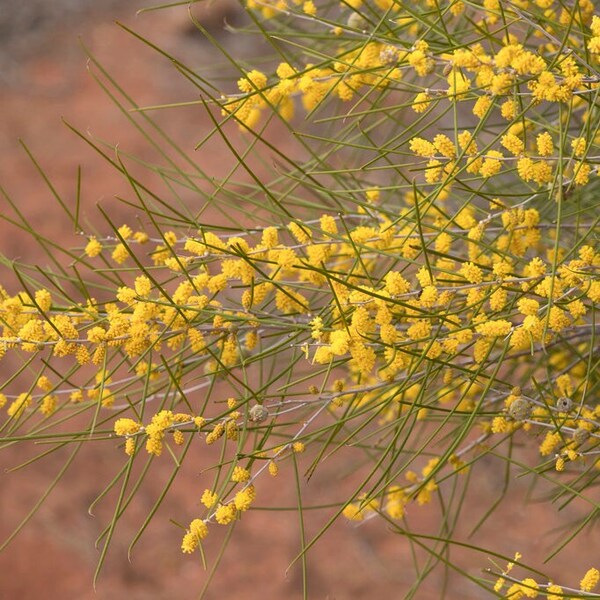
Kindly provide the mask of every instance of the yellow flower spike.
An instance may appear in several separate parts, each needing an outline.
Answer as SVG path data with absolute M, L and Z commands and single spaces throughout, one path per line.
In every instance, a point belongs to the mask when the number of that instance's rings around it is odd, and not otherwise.
M 240 466 L 236 466 L 231 476 L 231 480 L 238 483 L 245 482 L 249 480 L 251 476 L 250 472 L 246 469 Z
M 309 242 L 312 236 L 310 230 L 294 222 L 290 222 L 288 225 L 289 230 L 299 243 L 303 244 Z
M 134 289 L 137 295 L 143 298 L 148 297 L 150 293 L 152 288 L 152 284 L 149 278 L 145 276 L 140 276 L 135 279 Z
M 420 40 L 415 43 L 413 50 L 409 53 L 407 58 L 408 62 L 414 69 L 418 76 L 423 77 L 432 72 L 435 66 L 435 62 L 429 53 L 429 46 L 424 40 Z
M 315 16 L 317 12 L 317 8 L 312 0 L 308 0 L 303 3 L 303 7 L 302 8 L 304 13 L 310 16 Z
M 595 568 L 590 568 L 583 577 L 580 582 L 580 590 L 584 592 L 591 592 L 597 585 L 600 578 L 600 572 Z
M 537 136 L 536 140 L 537 150 L 540 155 L 544 157 L 547 157 L 552 155 L 554 151 L 554 146 L 552 136 L 547 132 L 543 132 Z
M 216 505 L 218 501 L 218 495 L 210 490 L 209 489 L 205 489 L 201 497 L 201 502 L 206 508 L 210 509 Z
M 136 442 L 135 438 L 131 437 L 128 437 L 125 442 L 125 446 L 124 450 L 126 455 L 131 456 L 135 453 L 136 446 Z
M 476 326 L 475 331 L 485 337 L 503 337 L 509 334 L 513 327 L 509 321 L 503 320 L 499 320 L 495 321 L 487 321 Z
M 129 239 L 133 234 L 133 233 L 132 229 L 127 225 L 125 224 L 120 227 L 117 229 L 119 235 L 125 240 Z
M 129 257 L 129 252 L 124 244 L 119 243 L 113 251 L 111 256 L 114 261 L 118 264 L 123 264 Z
M 279 468 L 276 462 L 272 460 L 270 460 L 268 466 L 268 470 L 269 474 L 273 477 L 277 476 L 279 472 Z
M 364 518 L 364 514 L 359 505 L 355 503 L 351 503 L 344 507 L 342 513 L 345 518 L 349 520 L 356 521 L 362 521 Z
M 571 140 L 571 145 L 573 152 L 575 156 L 581 158 L 584 154 L 586 150 L 587 143 L 585 137 L 579 137 Z
M 89 240 L 85 247 L 84 252 L 89 258 L 94 258 L 98 256 L 102 251 L 102 245 L 95 236 L 91 236 Z
M 42 400 L 39 407 L 39 412 L 46 416 L 49 416 L 55 412 L 58 401 L 57 395 L 46 395 Z
M 465 99 L 467 94 L 471 87 L 471 80 L 459 70 L 452 69 L 447 78 L 448 88 L 446 91 L 448 97 L 453 100 L 457 100 Z
M 223 525 L 227 525 L 231 523 L 236 517 L 237 511 L 235 504 L 232 502 L 226 505 L 219 505 L 215 513 L 215 519 L 219 524 Z
M 146 232 L 138 231 L 133 234 L 133 237 L 137 243 L 142 244 L 146 244 L 149 240 L 149 236 Z
M 418 156 L 427 157 L 431 157 L 435 156 L 437 151 L 435 146 L 430 142 L 422 138 L 416 137 L 411 139 L 409 146 L 411 151 Z
M 245 74 L 247 75 L 239 79 L 237 83 L 240 91 L 246 93 L 256 92 L 256 90 L 263 90 L 267 84 L 267 78 L 265 74 L 257 70 L 253 70 Z
M 125 436 L 132 435 L 140 431 L 141 427 L 141 424 L 129 418 L 121 418 L 114 422 L 114 431 L 116 435 L 121 436 Z
M 42 390 L 46 391 L 50 391 L 53 387 L 53 385 L 49 378 L 46 376 L 40 376 L 36 382 L 36 386 Z
M 581 186 L 586 185 L 589 181 L 592 168 L 590 164 L 585 162 L 579 162 L 575 164 L 574 172 L 575 170 L 573 180 L 576 186 Z
M 477 101 L 476 101 L 472 110 L 473 114 L 482 120 L 489 110 L 492 104 L 492 99 L 487 95 L 485 96 L 480 96 Z
M 523 153 L 524 149 L 524 144 L 522 140 L 517 136 L 509 133 L 505 135 L 501 138 L 501 142 L 502 146 L 515 156 L 518 156 Z
M 51 308 L 52 304 L 52 297 L 49 291 L 44 289 L 40 290 L 37 290 L 34 295 L 36 304 L 37 304 L 40 310 L 44 312 L 48 312 Z
M 539 594 L 539 590 L 540 590 L 539 586 L 535 580 L 531 578 L 527 578 L 522 580 L 521 584 L 520 589 L 524 597 L 529 598 L 537 598 Z
M 367 200 L 369 203 L 373 203 L 377 202 L 380 198 L 380 191 L 377 187 L 373 189 L 369 190 L 366 191 L 366 196 Z
M 205 522 L 200 519 L 194 519 L 190 524 L 187 532 L 182 539 L 181 549 L 183 553 L 193 553 L 199 545 L 199 542 L 207 537 L 208 533 L 208 528 Z
M 256 496 L 256 492 L 253 485 L 250 485 L 236 493 L 234 500 L 234 504 L 236 509 L 241 512 L 246 511 L 249 509 Z
M 563 600 L 564 596 L 562 587 L 556 584 L 550 584 L 546 589 L 547 596 L 547 600 Z
M 424 92 L 419 92 L 415 97 L 412 104 L 412 108 L 414 112 L 419 113 L 423 113 L 427 111 L 431 104 L 432 97 L 428 93 Z
M 486 158 L 484 159 L 479 172 L 481 176 L 487 178 L 496 175 L 500 172 L 502 167 L 502 163 L 500 159 L 504 157 L 501 152 L 494 150 L 489 150 L 486 154 Z
M 75 390 L 70 394 L 69 399 L 72 403 L 78 403 L 83 401 L 83 394 L 82 390 Z
M 469 283 L 477 284 L 483 282 L 483 273 L 481 269 L 477 266 L 471 262 L 469 262 L 464 264 L 461 268 L 459 272 Z
M 159 456 L 162 454 L 163 446 L 162 437 L 155 436 L 153 437 L 148 437 L 146 444 L 146 451 L 150 454 L 155 456 Z
M 501 104 L 500 108 L 501 116 L 508 121 L 513 121 L 516 115 L 517 105 L 513 99 L 508 99 Z

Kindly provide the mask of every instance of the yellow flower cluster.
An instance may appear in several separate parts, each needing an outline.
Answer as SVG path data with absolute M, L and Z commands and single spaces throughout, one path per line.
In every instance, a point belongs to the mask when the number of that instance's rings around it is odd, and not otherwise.
M 592 393 L 598 386 L 592 355 L 600 293 L 600 265 L 592 193 L 600 138 L 591 123 L 598 80 L 587 64 L 572 55 L 583 48 L 595 62 L 600 54 L 600 22 L 584 0 L 573 18 L 550 0 L 535 2 L 539 11 L 569 30 L 564 48 L 527 30 L 515 20 L 502 37 L 444 48 L 437 34 L 392 0 L 350 0 L 338 8 L 348 19 L 333 29 L 325 5 L 309 0 L 248 0 L 247 7 L 267 18 L 282 16 L 279 28 L 297 20 L 332 30 L 318 39 L 328 52 L 311 52 L 310 62 L 290 53 L 273 71 L 243 70 L 236 93 L 221 97 L 222 132 L 234 121 L 247 132 L 266 114 L 291 121 L 297 105 L 320 118 L 307 139 L 334 140 L 327 128 L 341 134 L 330 157 L 311 150 L 311 162 L 271 186 L 257 186 L 252 202 L 264 193 L 277 206 L 249 226 L 246 206 L 239 226 L 212 230 L 190 218 L 186 232 L 163 231 L 157 239 L 124 223 L 106 236 L 90 235 L 80 249 L 80 262 L 105 277 L 96 299 L 88 295 L 80 304 L 43 288 L 10 294 L 0 287 L 0 358 L 10 351 L 41 363 L 34 385 L 0 397 L 11 432 L 30 420 L 51 421 L 69 402 L 117 417 L 112 426 L 131 461 L 139 450 L 177 462 L 198 439 L 209 456 L 221 452 L 218 473 L 198 500 L 206 514 L 189 522 L 180 546 L 183 553 L 195 552 L 213 524 L 230 525 L 252 507 L 261 472 L 277 477 L 286 459 L 305 461 L 314 443 L 344 433 L 344 447 L 376 448 L 402 435 L 402 468 L 389 468 L 375 490 L 339 500 L 340 513 L 355 522 L 383 515 L 391 522 L 445 494 L 445 485 L 486 452 L 487 439 L 536 438 L 546 477 L 568 478 L 595 454 L 600 434 L 600 412 Z M 487 31 L 505 10 L 514 18 L 528 3 L 454 2 L 442 15 L 450 35 L 468 21 Z M 561 586 L 511 578 L 507 567 L 497 585 L 513 599 L 563 593 Z M 330 166 L 347 151 L 377 154 L 346 169 Z M 406 39 L 374 29 L 377 14 L 388 24 L 391 15 Z M 581 591 L 591 591 L 598 582 L 599 572 L 592 568 L 580 582 Z M 431 433 L 426 453 L 407 430 Z M 437 9 L 437 4 L 424 0 L 414 11 Z M 382 131 L 389 113 L 398 131 Z
M 439 68 L 449 87 L 432 93 L 428 86 L 415 94 L 413 107 L 418 114 L 432 109 L 445 97 L 453 101 L 474 99 L 473 113 L 486 123 L 497 105 L 503 118 L 513 123 L 506 132 L 498 135 L 497 140 L 512 156 L 505 157 L 499 150 L 489 147 L 477 152 L 474 139 L 469 152 L 462 148 L 468 173 L 476 173 L 486 179 L 499 175 L 505 166 L 514 166 L 522 181 L 542 186 L 551 183 L 561 171 L 568 173 L 575 187 L 587 184 L 594 170 L 581 151 L 571 156 L 555 156 L 551 134 L 542 130 L 537 137 L 528 135 L 526 144 L 524 133 L 535 126 L 535 111 L 540 103 L 573 103 L 573 110 L 587 118 L 586 105 L 579 96 L 590 92 L 584 70 L 565 47 L 557 57 L 554 44 L 533 48 L 519 40 L 517 35 L 509 34 L 503 47 L 486 47 L 480 42 L 436 56 L 425 39 L 417 39 L 409 50 L 394 44 L 370 41 L 365 44 L 342 46 L 329 66 L 308 64 L 304 69 L 282 62 L 276 70 L 277 79 L 270 83 L 263 72 L 252 70 L 238 82 L 241 98 L 223 96 L 223 115 L 235 117 L 243 129 L 255 127 L 262 110 L 269 108 L 276 111 L 287 121 L 293 116 L 294 96 L 299 96 L 306 111 L 314 111 L 327 97 L 336 96 L 345 101 L 355 98 L 364 87 L 366 95 L 371 90 L 388 87 L 391 82 L 398 83 L 409 68 L 420 79 L 427 79 Z M 410 142 L 410 149 L 419 156 L 429 158 L 424 170 L 426 183 L 434 184 L 458 169 L 456 143 L 442 133 L 437 135 L 444 140 L 443 145 L 417 138 Z M 584 2 L 580 14 L 593 33 L 586 46 L 592 54 L 598 54 L 600 26 L 591 2 Z M 249 8 L 261 10 L 265 17 L 287 12 L 290 6 L 283 0 L 249 4 Z M 519 107 L 510 95 L 522 93 L 523 86 L 533 101 L 528 105 Z M 488 6 L 484 3 L 484 20 L 495 23 L 496 7 L 493 2 Z M 294 0 L 294 4 L 313 17 L 317 10 L 313 3 Z M 553 8 L 547 7 L 548 18 L 565 19 L 574 17 L 563 11 L 556 15 Z M 400 4 L 375 2 L 378 10 L 399 10 Z M 357 12 L 351 12 L 349 26 L 355 26 L 354 20 L 361 18 Z M 414 35 L 419 28 L 409 30 Z M 476 14 L 483 12 L 473 8 Z
M 308 111 L 314 110 L 327 97 L 333 94 L 343 101 L 350 101 L 364 88 L 385 88 L 391 83 L 399 81 L 402 76 L 402 71 L 394 66 L 408 53 L 401 52 L 393 46 L 374 42 L 370 42 L 356 50 L 345 52 L 329 68 L 322 68 L 309 64 L 301 72 L 288 63 L 280 63 L 276 70 L 276 80 L 269 84 L 267 76 L 259 70 L 252 70 L 238 81 L 238 88 L 242 94 L 240 99 L 230 96 L 222 96 L 222 116 L 233 116 L 240 124 L 240 129 L 253 128 L 257 125 L 262 112 L 266 109 L 275 110 L 284 120 L 290 120 L 294 115 L 294 97 L 298 96 L 303 107 Z M 313 2 L 304 2 L 304 12 L 313 16 L 316 11 Z
M 596 55 L 600 55 L 600 16 L 594 15 L 591 22 L 590 27 L 592 33 L 592 37 L 589 40 L 587 45 L 588 49 L 592 54 Z
M 509 562 L 506 568 L 496 582 L 493 588 L 494 592 L 500 593 L 507 584 L 507 580 L 514 582 L 503 592 L 502 597 L 513 600 L 517 600 L 525 598 L 538 598 L 542 595 L 549 600 L 560 600 L 566 597 L 584 597 L 586 592 L 592 592 L 598 583 L 600 576 L 600 572 L 595 568 L 590 568 L 581 580 L 579 584 L 579 589 L 567 588 L 552 582 L 548 583 L 539 583 L 534 579 L 530 577 L 519 580 L 509 575 L 515 566 L 515 563 L 521 559 L 520 553 L 516 553 L 514 561 Z
M 475 334 L 481 336 L 471 348 L 476 362 L 484 361 L 496 338 L 509 338 L 509 347 L 516 352 L 530 347 L 532 343 L 551 343 L 554 335 L 578 327 L 592 305 L 600 301 L 600 284 L 594 277 L 600 256 L 591 245 L 580 247 L 579 256 L 563 263 L 552 276 L 547 274 L 552 264 L 537 257 L 526 260 L 527 251 L 540 246 L 539 214 L 536 209 L 507 208 L 496 198 L 494 219 L 477 222 L 471 208 L 463 208 L 446 220 L 422 220 L 421 227 L 441 254 L 427 269 L 395 271 L 373 261 L 369 277 L 380 277 L 380 283 L 370 287 L 354 282 L 353 277 L 379 252 L 394 252 L 411 260 L 422 239 L 401 221 L 378 229 L 361 225 L 364 216 L 344 234 L 331 234 L 337 227 L 334 217 L 325 214 L 315 225 L 291 223 L 292 244 L 285 246 L 276 227 L 265 230 L 255 247 L 244 237 L 221 239 L 214 235 L 182 240 L 183 254 L 174 253 L 187 265 L 188 278 L 177 285 L 166 303 L 147 275 L 137 277 L 132 287 L 119 286 L 115 303 L 107 303 L 102 311 L 92 300 L 84 307 L 71 307 L 53 315 L 51 296 L 38 294 L 36 303 L 22 294 L 12 297 L 3 292 L 1 307 L 4 325 L 3 340 L 7 348 L 18 346 L 26 352 L 41 352 L 48 348 L 57 356 L 74 355 L 78 363 L 102 364 L 110 351 L 119 350 L 131 359 L 164 344 L 175 353 L 184 347 L 210 365 L 216 352 L 223 369 L 238 364 L 244 338 L 248 351 L 256 347 L 262 307 L 273 301 L 283 323 L 293 315 L 303 315 L 316 308 L 320 316 L 306 319 L 310 323 L 309 358 L 318 365 L 349 358 L 364 378 L 378 370 L 384 379 L 410 367 L 415 351 L 433 361 L 442 355 L 455 356 L 467 350 Z M 174 422 L 158 418 L 145 429 L 153 453 L 161 454 L 163 432 Z M 216 297 L 233 285 L 242 286 L 241 307 L 226 310 Z M 110 407 L 116 395 L 108 388 L 109 378 L 102 376 L 89 396 Z M 235 419 L 215 424 L 206 441 L 211 444 L 224 434 L 235 436 Z M 483 310 L 486 302 L 499 315 L 514 301 L 518 310 L 504 318 L 487 319 Z M 450 155 L 453 150 L 447 139 L 437 136 L 430 148 Z M 349 273 L 345 280 L 328 280 L 320 274 L 323 268 Z M 217 270 L 194 266 L 195 256 L 210 257 Z M 48 415 L 56 401 L 46 399 L 43 412 Z M 494 234 L 494 220 L 506 233 Z M 308 283 L 314 291 L 309 297 L 303 289 Z M 493 249 L 492 256 L 480 250 L 484 245 Z M 356 252 L 361 252 L 362 263 L 355 263 Z M 448 312 L 449 302 L 455 308 L 453 317 Z M 321 250 L 316 261 L 314 248 Z M 160 332 L 167 325 L 169 335 Z
M 183 553 L 192 553 L 199 545 L 200 541 L 208 535 L 208 528 L 205 522 L 200 519 L 193 519 L 188 527 L 188 531 L 184 536 L 182 541 L 181 548 Z

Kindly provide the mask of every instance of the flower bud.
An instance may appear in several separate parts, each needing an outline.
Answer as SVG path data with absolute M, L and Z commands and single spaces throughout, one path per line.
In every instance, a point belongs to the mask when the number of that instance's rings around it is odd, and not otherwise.
M 580 445 L 584 444 L 588 440 L 590 436 L 590 432 L 585 428 L 579 427 L 573 432 L 572 437 L 575 442 Z
M 249 417 L 250 421 L 258 423 L 264 422 L 268 418 L 269 414 L 268 409 L 264 406 L 260 404 L 255 404 L 257 405 L 252 406 L 249 412 Z
M 525 420 L 530 416 L 531 410 L 531 405 L 526 399 L 522 398 L 516 398 L 510 406 L 508 410 L 510 417 L 516 421 L 521 421 Z

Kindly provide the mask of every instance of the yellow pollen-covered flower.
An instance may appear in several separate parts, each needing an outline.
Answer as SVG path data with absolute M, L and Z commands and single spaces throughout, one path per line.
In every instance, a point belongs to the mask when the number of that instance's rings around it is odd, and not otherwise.
M 250 472 L 246 469 L 240 466 L 236 466 L 231 476 L 231 480 L 238 483 L 245 482 L 249 480 L 251 476 Z
M 218 495 L 210 490 L 209 489 L 205 489 L 201 497 L 201 502 L 205 507 L 209 509 L 216 505 L 218 500 Z
M 236 505 L 232 502 L 225 505 L 220 505 L 215 512 L 215 519 L 218 523 L 222 525 L 226 525 L 230 523 L 235 519 L 237 512 Z
M 477 266 L 471 262 L 469 262 L 464 264 L 461 268 L 459 272 L 469 283 L 477 284 L 483 282 L 483 273 L 481 269 Z
M 579 158 L 583 156 L 586 150 L 587 143 L 585 137 L 579 137 L 571 140 L 571 146 L 573 150 L 574 155 Z
M 238 80 L 238 87 L 241 92 L 248 93 L 256 92 L 258 90 L 263 90 L 267 84 L 267 78 L 265 74 L 257 70 L 252 70 L 246 74 L 246 76 Z
M 250 485 L 236 493 L 234 500 L 234 504 L 236 509 L 241 512 L 246 511 L 249 509 L 256 496 L 256 492 L 253 485 Z
M 291 222 L 288 225 L 288 229 L 296 239 L 299 243 L 303 244 L 308 243 L 311 239 L 312 235 L 309 229 L 298 224 L 299 223 Z
M 488 321 L 478 324 L 475 328 L 478 333 L 485 337 L 503 337 L 507 335 L 511 332 L 513 326 L 509 321 L 503 320 L 499 320 L 495 321 Z
M 451 98 L 460 99 L 460 96 L 464 96 L 471 88 L 471 80 L 459 70 L 452 69 L 447 78 L 448 88 L 446 91 L 447 96 Z
M 190 524 L 187 532 L 184 536 L 182 541 L 181 548 L 183 553 L 191 553 L 198 547 L 200 540 L 205 539 L 208 534 L 208 528 L 205 522 L 200 519 L 194 519 Z
M 410 140 L 409 146 L 411 151 L 415 154 L 419 156 L 426 157 L 430 157 L 435 156 L 436 152 L 436 147 L 430 142 L 422 138 L 416 137 Z
M 502 146 L 515 156 L 518 156 L 523 153 L 524 149 L 524 144 L 522 140 L 517 136 L 513 134 L 509 133 L 501 137 L 501 142 Z
M 472 111 L 474 115 L 481 119 L 486 115 L 492 104 L 492 100 L 489 96 L 485 95 L 486 96 L 480 96 L 475 103 L 474 107 L 473 107 Z
M 35 301 L 41 311 L 46 312 L 50 310 L 52 305 L 52 297 L 49 291 L 43 289 L 35 292 L 34 297 L 35 297 Z
M 317 9 L 313 1 L 312 0 L 308 0 L 303 3 L 303 12 L 308 15 L 312 16 L 316 15 L 317 11 Z
M 355 503 L 351 503 L 344 507 L 342 512 L 343 516 L 349 520 L 356 521 L 362 521 L 364 518 L 364 514 L 359 505 Z
M 595 568 L 590 568 L 583 577 L 580 582 L 580 590 L 584 592 L 591 592 L 595 588 L 598 583 L 600 579 L 600 572 Z
M 491 177 L 499 173 L 502 167 L 502 163 L 499 159 L 503 158 L 502 153 L 494 150 L 489 150 L 486 155 L 487 157 L 484 159 L 479 172 L 483 177 Z
M 88 257 L 93 258 L 99 255 L 102 251 L 102 244 L 98 241 L 96 237 L 92 236 L 85 247 L 84 252 Z
M 503 102 L 500 108 L 502 117 L 508 121 L 513 121 L 516 115 L 517 105 L 513 99 L 508 99 Z
M 551 156 L 554 151 L 554 146 L 552 136 L 547 132 L 543 132 L 537 136 L 536 141 L 537 149 L 539 154 L 544 157 Z
M 132 230 L 128 225 L 125 224 L 120 227 L 117 229 L 119 235 L 125 240 L 129 239 L 133 235 L 133 231 Z
M 454 143 L 446 135 L 442 134 L 438 134 L 433 138 L 433 143 L 437 151 L 442 155 L 448 158 L 456 158 L 456 148 Z
M 429 107 L 431 103 L 431 96 L 425 92 L 419 92 L 415 97 L 413 101 L 412 108 L 414 112 L 418 113 L 422 113 L 426 111 Z
M 111 258 L 118 264 L 123 264 L 129 257 L 129 253 L 125 245 L 120 242 L 115 248 L 112 253 Z
M 131 435 L 137 433 L 141 428 L 141 424 L 129 418 L 119 418 L 114 424 L 114 431 L 116 435 L 122 436 Z

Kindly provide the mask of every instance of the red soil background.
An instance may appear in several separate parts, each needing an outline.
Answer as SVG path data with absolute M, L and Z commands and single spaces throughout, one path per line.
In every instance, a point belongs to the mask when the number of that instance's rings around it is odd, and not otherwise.
M 78 35 L 141 106 L 198 99 L 193 90 L 169 63 L 113 23 L 115 17 L 188 62 L 205 65 L 218 60 L 218 53 L 190 26 L 185 9 L 135 16 L 135 2 L 117 10 L 110 1 L 47 20 L 49 26 L 2 38 L 0 93 L 0 183 L 36 231 L 65 245 L 81 243 L 17 140 L 22 137 L 67 202 L 74 203 L 77 164 L 83 169 L 82 218 L 103 228 L 94 204 L 99 202 L 118 223 L 131 214 L 114 197 L 129 193 L 123 180 L 61 122 L 61 116 L 76 127 L 138 156 L 148 156 L 147 143 L 125 121 L 88 72 Z M 88 444 L 28 525 L 0 555 L 0 599 L 161 599 L 198 597 L 208 577 L 197 556 L 183 556 L 178 549 L 182 532 L 168 520 L 187 522 L 197 514 L 200 493 L 211 477 L 200 473 L 214 458 L 201 446 L 189 458 L 168 497 L 128 561 L 126 547 L 152 505 L 172 467 L 168 456 L 163 456 L 118 529 L 95 592 L 91 584 L 99 553 L 93 543 L 110 518 L 115 495 L 111 493 L 90 515 L 87 508 L 123 464 L 123 454 L 113 443 Z M 341 520 L 308 552 L 309 598 L 336 599 L 403 598 L 412 584 L 413 573 L 407 543 L 375 519 L 356 528 Z M 205 598 L 255 599 L 302 598 L 302 577 L 298 563 L 287 570 L 300 548 L 300 532 L 296 513 L 252 511 L 239 522 Z M 528 480 L 516 481 L 498 511 L 471 541 L 510 555 L 519 549 L 528 563 L 540 566 L 552 537 L 543 534 L 581 515 L 582 506 L 568 505 L 561 513 L 551 503 L 525 504 Z M 69 450 L 57 452 L 15 473 L 6 471 L 46 448 L 32 450 L 16 445 L 0 451 L 0 541 L 6 538 L 37 501 L 65 461 Z M 340 471 L 352 472 L 350 452 L 327 462 L 302 489 L 306 502 L 313 504 L 342 500 L 341 489 L 351 489 L 352 475 L 340 482 Z M 584 534 L 548 568 L 557 579 L 574 585 L 589 566 L 599 566 L 600 543 Z M 188 153 L 211 125 L 201 107 L 165 111 L 155 115 Z M 260 54 L 261 47 L 244 48 L 244 41 L 224 34 L 222 23 L 240 18 L 234 1 L 220 0 L 197 13 L 206 27 L 245 58 Z M 477 486 L 468 497 L 473 514 L 464 513 L 471 526 L 498 495 L 503 484 L 500 470 L 484 461 L 477 467 Z M 47 261 L 38 247 L 16 228 L 0 220 L 0 252 L 9 257 L 43 266 Z M 259 506 L 296 506 L 296 495 L 291 463 L 283 465 L 280 478 L 258 482 Z M 205 171 L 219 174 L 233 164 L 231 155 L 219 144 L 196 158 Z M 412 526 L 422 531 L 435 531 L 435 509 L 413 507 L 408 515 Z M 443 570 L 436 571 L 414 597 L 427 600 L 441 597 Z M 461 580 L 460 587 L 446 589 L 447 598 L 473 599 L 490 597 L 474 586 Z M 488 565 L 485 555 L 452 554 L 477 577 Z M 325 523 L 332 511 L 306 514 L 309 540 Z M 223 532 L 213 528 L 205 546 L 210 563 L 217 554 Z M 0 376 L 4 381 L 16 366 L 6 359 L 0 365 Z M 5 271 L 0 278 L 10 292 L 17 291 L 14 279 Z M 0 198 L 0 211 L 11 219 L 15 213 L 5 198 Z

